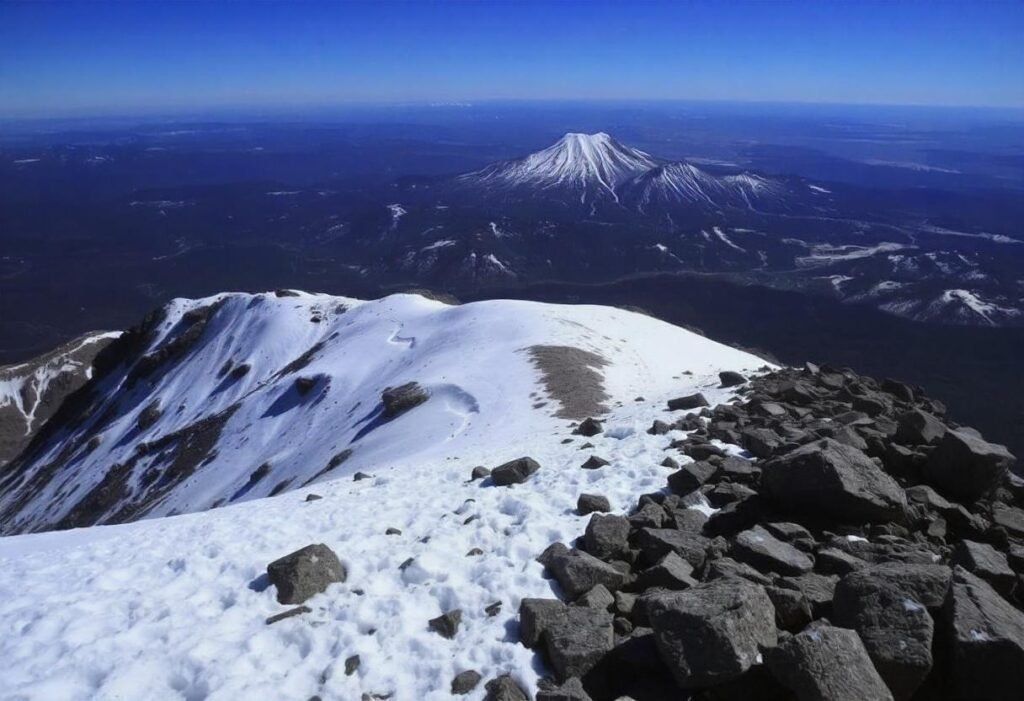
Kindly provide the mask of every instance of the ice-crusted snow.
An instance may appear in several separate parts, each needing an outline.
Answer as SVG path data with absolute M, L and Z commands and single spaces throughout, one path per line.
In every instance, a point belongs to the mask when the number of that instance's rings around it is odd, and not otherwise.
M 449 682 L 458 672 L 476 668 L 486 679 L 508 671 L 533 692 L 542 669 L 536 656 L 516 641 L 516 613 L 521 597 L 553 595 L 534 558 L 553 541 L 569 542 L 583 531 L 587 519 L 573 511 L 580 492 L 604 493 L 617 513 L 628 509 L 642 493 L 664 488 L 663 449 L 682 433 L 654 437 L 645 431 L 671 396 L 702 390 L 713 404 L 732 396 L 717 384 L 720 369 L 750 373 L 764 361 L 670 325 L 619 309 L 498 301 L 451 307 L 408 294 L 369 302 L 315 295 L 284 297 L 227 294 L 199 348 L 153 388 L 171 407 L 186 406 L 161 418 L 154 433 L 173 430 L 200 406 L 247 399 L 226 430 L 217 461 L 175 500 L 179 508 L 204 506 L 192 496 L 233 490 L 232 480 L 215 475 L 240 474 L 267 458 L 284 474 L 307 475 L 356 432 L 349 408 L 361 405 L 357 418 L 377 403 L 381 387 L 414 378 L 435 392 L 431 400 L 362 437 L 353 457 L 331 480 L 273 497 L 193 514 L 112 526 L 0 538 L 0 675 L 9 698 L 39 700 L 310 698 L 349 700 L 389 692 L 393 701 L 450 699 Z M 522 348 L 540 343 L 572 346 L 598 353 L 609 362 L 601 371 L 611 410 L 590 452 L 560 441 L 572 432 Z M 336 551 L 348 570 L 348 579 L 307 602 L 313 612 L 267 626 L 263 619 L 282 611 L 262 576 L 267 563 L 306 544 L 320 542 Z M 266 417 L 283 385 L 260 390 L 278 368 L 322 338 L 330 341 L 304 372 L 330 375 L 330 392 L 317 405 Z M 543 467 L 525 483 L 507 489 L 466 480 L 474 464 L 492 466 L 527 453 Z M 254 365 L 239 387 L 216 394 L 216 369 L 228 358 L 245 359 Z M 463 610 L 463 624 L 453 641 L 428 630 L 427 620 L 455 607 Z M 78 468 L 86 471 L 114 458 L 118 436 L 111 436 L 102 458 Z M 171 322 L 187 311 L 215 300 L 172 303 Z M 595 471 L 579 468 L 591 451 L 612 463 Z M 343 661 L 358 653 L 359 670 L 346 677 Z M 314 325 L 308 315 L 346 307 Z M 489 618 L 483 608 L 501 601 L 501 613 Z M 352 481 L 355 468 L 371 474 L 371 479 Z M 389 526 L 403 530 L 401 535 L 384 536 Z M 482 699 L 483 685 L 465 698 Z M 310 491 L 324 498 L 306 503 Z

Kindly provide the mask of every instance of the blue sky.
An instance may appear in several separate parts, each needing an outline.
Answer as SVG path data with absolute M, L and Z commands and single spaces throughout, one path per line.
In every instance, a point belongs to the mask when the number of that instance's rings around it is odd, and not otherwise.
M 15 2 L 0 0 L 0 116 L 167 112 L 252 106 L 296 107 L 364 102 L 438 102 L 498 99 L 700 99 L 1024 107 L 1024 1 L 924 1 L 824 0 L 574 2 L 451 1 L 305 2 Z

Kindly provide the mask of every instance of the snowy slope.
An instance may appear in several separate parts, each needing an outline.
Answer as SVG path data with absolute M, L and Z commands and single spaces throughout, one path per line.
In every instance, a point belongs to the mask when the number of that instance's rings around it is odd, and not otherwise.
M 30 361 L 0 367 L 0 466 L 12 458 L 26 445 L 32 436 L 57 408 L 66 396 L 85 383 L 91 376 L 91 363 L 96 354 L 108 343 L 119 336 L 119 332 L 87 334 L 72 340 L 56 349 Z
M 653 169 L 636 177 L 625 186 L 629 200 L 641 212 L 653 207 L 680 204 L 702 205 L 714 208 L 736 207 L 754 209 L 760 204 L 766 204 L 786 197 L 786 188 L 779 182 L 749 173 L 717 176 L 686 162 L 673 162 Z
M 147 441 L 237 401 L 242 403 L 224 427 L 215 458 L 148 514 L 204 507 L 245 481 L 253 465 L 270 460 L 276 477 L 306 478 L 357 432 L 385 386 L 414 378 L 435 392 L 428 401 L 358 439 L 351 460 L 310 487 L 200 513 L 134 523 L 0 538 L 0 671 L 9 699 L 217 699 L 260 698 L 347 700 L 389 693 L 394 701 L 450 698 L 449 683 L 456 673 L 475 668 L 487 679 L 507 671 L 533 691 L 542 668 L 514 634 L 515 614 L 521 597 L 551 595 L 551 585 L 534 559 L 550 542 L 575 538 L 587 521 L 573 510 L 580 492 L 604 493 L 621 513 L 643 492 L 663 488 L 666 469 L 659 466 L 666 444 L 684 434 L 647 435 L 651 420 L 666 417 L 665 399 L 700 390 L 714 403 L 732 395 L 717 386 L 720 369 L 749 371 L 764 364 L 759 359 L 647 317 L 613 308 L 498 301 L 451 307 L 406 294 L 368 303 L 323 296 L 227 295 L 206 300 L 174 302 L 147 349 L 160 348 L 183 315 L 221 301 L 196 343 L 162 374 L 123 391 L 123 415 L 110 422 L 100 448 L 70 471 L 84 477 L 125 456 L 123 444 L 140 406 L 159 396 L 170 410 L 144 435 Z M 607 397 L 606 432 L 593 438 L 572 437 L 565 405 L 549 396 L 542 375 L 522 349 L 538 344 L 576 347 L 606 359 L 598 374 Z M 316 541 L 336 550 L 349 572 L 347 581 L 310 600 L 311 613 L 267 626 L 264 619 L 283 610 L 261 576 L 268 561 Z M 318 401 L 265 417 L 293 380 L 273 379 L 282 366 L 321 340 L 326 342 L 301 372 L 331 379 Z M 474 464 L 492 466 L 527 453 L 543 466 L 528 482 L 507 489 L 466 480 Z M 429 631 L 427 620 L 455 607 L 464 610 L 462 627 L 453 641 Z M 217 391 L 219 366 L 229 359 L 253 364 L 238 385 Z M 53 490 L 21 514 L 32 525 L 42 524 Z M 578 467 L 592 451 L 610 460 L 610 466 L 590 471 Z M 350 677 L 344 673 L 344 660 L 358 653 L 362 664 Z M 126 374 L 121 370 L 104 381 L 121 387 Z M 501 601 L 501 612 L 491 618 L 483 608 Z M 357 482 L 349 474 L 358 468 L 373 476 Z M 266 493 L 261 483 L 243 499 Z M 482 683 L 467 699 L 483 698 Z M 304 502 L 311 491 L 324 499 Z
M 501 426 L 500 440 L 515 444 L 551 427 L 552 401 L 542 400 L 537 371 L 527 349 L 538 344 L 573 346 L 596 353 L 612 365 L 605 369 L 606 392 L 614 397 L 635 396 L 662 386 L 681 369 L 673 358 L 704 357 L 715 347 L 722 363 L 747 364 L 749 357 L 648 318 L 610 309 L 587 307 L 554 307 L 506 300 L 451 307 L 410 294 L 369 302 L 318 295 L 289 296 L 229 294 L 196 301 L 176 300 L 167 306 L 165 318 L 150 330 L 147 344 L 94 388 L 95 400 L 82 415 L 14 462 L 0 481 L 0 525 L 5 533 L 116 522 L 195 511 L 283 492 L 315 482 L 390 465 L 402 467 L 466 452 L 466 447 L 497 439 L 494 426 Z M 388 422 L 380 410 L 383 389 L 415 380 L 431 392 L 430 402 Z M 639 346 L 625 340 L 639 337 L 653 341 Z M 176 356 L 169 352 L 183 344 L 189 338 L 190 345 Z
M 620 143 L 604 132 L 594 134 L 568 133 L 553 145 L 519 159 L 492 164 L 481 170 L 459 176 L 458 182 L 472 186 L 505 188 L 567 189 L 577 192 L 582 203 L 597 197 L 617 199 L 616 189 L 619 184 L 657 166 L 657 161 L 648 154 Z

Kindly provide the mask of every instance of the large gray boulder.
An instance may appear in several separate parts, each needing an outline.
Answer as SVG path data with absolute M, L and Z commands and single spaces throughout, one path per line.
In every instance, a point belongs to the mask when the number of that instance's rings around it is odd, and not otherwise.
M 525 598 L 521 600 L 519 612 L 520 638 L 524 645 L 530 648 L 536 647 L 540 642 L 545 631 L 564 617 L 567 606 L 562 601 L 555 599 Z
M 901 518 L 906 507 L 906 498 L 900 486 L 860 450 L 831 439 L 824 439 L 804 445 L 767 462 L 763 468 L 761 485 L 763 491 L 775 502 L 787 509 L 816 515 L 835 520 L 855 523 L 895 521 Z
M 952 562 L 964 568 L 987 582 L 997 591 L 1004 595 L 1008 595 L 1012 590 L 1016 582 L 1016 574 L 1010 566 L 1007 557 L 990 545 L 966 540 L 956 543 L 953 555 Z
M 938 443 L 949 429 L 938 418 L 927 412 L 917 409 L 902 414 L 899 418 L 895 440 L 906 445 L 932 445 Z
M 763 587 L 743 580 L 726 578 L 707 583 L 682 592 L 652 595 L 646 605 L 660 656 L 680 686 L 687 689 L 718 685 L 739 677 L 757 662 L 762 649 L 775 645 L 777 641 L 774 608 Z
M 675 552 L 689 562 L 694 569 L 698 569 L 702 567 L 706 558 L 706 550 L 710 541 L 708 538 L 694 533 L 680 530 L 664 528 L 643 528 L 636 532 L 636 542 L 646 560 L 652 564 L 659 561 L 670 552 Z
M 485 701 L 530 701 L 526 693 L 512 678 L 509 674 L 505 674 L 488 681 L 485 685 L 486 694 Z
M 584 677 L 612 648 L 614 643 L 613 616 L 608 611 L 579 606 L 569 606 L 564 611 L 564 615 L 551 622 L 544 632 L 543 637 L 548 657 L 558 679 L 564 681 L 572 677 Z
M 685 410 L 690 410 L 710 406 L 707 400 L 702 393 L 697 393 L 668 400 L 668 408 L 670 411 Z
M 282 604 L 301 604 L 316 594 L 323 592 L 332 583 L 344 582 L 348 574 L 334 552 L 324 544 L 312 544 L 270 563 L 267 567 L 267 574 L 270 581 L 277 589 L 277 601 Z
M 951 678 L 957 697 L 974 701 L 1019 701 L 1024 689 L 1024 615 L 1005 600 L 985 582 L 960 567 L 955 567 L 953 574 L 953 582 L 946 601 L 945 620 L 947 642 L 952 648 Z
M 774 677 L 795 693 L 798 701 L 893 701 L 893 697 L 875 668 L 858 634 L 853 630 L 813 624 L 802 632 L 785 640 L 767 654 L 765 660 Z
M 1002 445 L 990 443 L 979 437 L 963 430 L 947 431 L 925 464 L 925 476 L 928 481 L 946 496 L 959 501 L 971 502 L 988 493 L 999 484 L 1016 461 L 1015 457 Z
M 490 474 L 492 480 L 495 485 L 502 486 L 525 482 L 529 476 L 536 472 L 541 467 L 536 461 L 529 457 L 522 457 L 503 464 L 493 469 Z
M 593 514 L 587 526 L 584 536 L 584 542 L 587 552 L 601 559 L 608 559 L 621 554 L 628 549 L 628 539 L 631 527 L 629 519 L 618 515 Z
M 898 578 L 872 574 L 870 570 L 847 575 L 837 584 L 833 601 L 834 623 L 857 631 L 876 669 L 897 701 L 910 699 L 929 673 L 933 664 L 932 650 L 934 623 L 924 602 L 917 600 L 911 587 L 901 587 Z
M 627 575 L 590 554 L 575 549 L 566 553 L 553 557 L 550 563 L 551 572 L 568 597 L 574 599 L 599 584 L 604 585 L 608 590 L 613 592 L 623 586 L 627 580 Z
M 737 534 L 732 550 L 733 557 L 762 571 L 773 572 L 783 575 L 799 575 L 810 571 L 814 565 L 813 559 L 795 547 L 778 539 L 764 528 L 759 525 Z

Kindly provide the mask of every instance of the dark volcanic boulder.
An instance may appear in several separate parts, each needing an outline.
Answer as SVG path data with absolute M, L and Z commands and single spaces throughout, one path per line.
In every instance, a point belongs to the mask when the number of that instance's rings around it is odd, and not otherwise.
M 747 382 L 746 377 L 739 373 L 734 371 L 723 371 L 719 373 L 720 380 L 722 388 L 727 388 L 741 385 Z
M 945 633 L 952 648 L 952 663 L 951 676 L 957 697 L 974 701 L 1018 701 L 1024 689 L 1024 615 L 996 593 L 988 584 L 958 566 L 954 571 L 945 611 Z
M 810 571 L 814 565 L 813 559 L 793 546 L 776 538 L 763 527 L 757 526 L 738 534 L 732 548 L 732 553 L 735 558 L 762 571 L 773 572 L 784 575 L 799 575 Z
M 609 559 L 623 553 L 628 547 L 627 541 L 631 528 L 629 520 L 624 517 L 617 515 L 594 514 L 591 518 L 585 531 L 584 542 L 587 552 L 601 559 Z
M 901 518 L 906 507 L 906 498 L 900 486 L 860 450 L 830 439 L 824 439 L 800 447 L 771 460 L 765 464 L 762 474 L 762 489 L 774 501 L 787 509 L 814 514 L 826 518 L 855 523 L 893 521 Z
M 833 601 L 834 622 L 838 625 L 856 630 L 877 670 L 897 701 L 910 698 L 927 676 L 933 665 L 932 650 L 934 623 L 924 602 L 918 600 L 910 587 L 901 586 L 898 576 L 873 575 L 869 570 L 848 575 L 837 584 Z M 895 565 L 891 571 L 901 566 Z
M 481 680 L 481 676 L 476 670 L 466 670 L 456 675 L 451 682 L 451 693 L 454 695 L 463 695 L 467 694 L 475 688 Z
M 548 657 L 559 681 L 564 681 L 572 677 L 581 677 L 591 670 L 613 647 L 614 639 L 612 614 L 606 611 L 588 607 L 572 606 L 566 608 L 563 616 L 552 622 L 546 629 L 543 636 Z
M 485 684 L 486 695 L 485 696 L 485 701 L 529 701 L 529 697 L 515 681 L 507 673 L 489 681 Z
M 952 562 L 961 566 L 965 569 L 986 581 L 995 589 L 1004 595 L 1008 595 L 1013 588 L 1016 581 L 1016 575 L 1010 567 L 1006 556 L 988 544 L 965 540 L 958 543 L 955 547 Z
M 409 382 L 397 387 L 385 389 L 382 394 L 382 402 L 384 406 L 384 417 L 393 418 L 425 402 L 429 397 L 429 393 L 416 382 Z
M 823 625 L 813 624 L 802 632 L 783 641 L 766 655 L 766 662 L 774 677 L 795 693 L 799 701 L 892 701 L 893 697 L 873 665 L 863 644 L 855 631 Z
M 775 645 L 777 638 L 774 609 L 763 587 L 743 580 L 726 578 L 707 583 L 686 591 L 669 594 L 652 595 L 646 607 L 660 655 L 679 685 L 686 689 L 717 685 L 739 677 L 755 664 L 762 649 Z
M 709 406 L 709 403 L 702 393 L 698 393 L 676 398 L 668 400 L 668 409 L 672 411 L 681 410 L 690 410 Z
M 556 599 L 525 598 L 521 600 L 519 612 L 520 626 L 520 638 L 525 646 L 532 648 L 539 644 L 545 631 L 564 616 L 567 606 L 562 602 Z
M 680 495 L 686 495 L 698 489 L 714 476 L 718 469 L 716 465 L 703 461 L 697 461 L 684 466 L 668 477 L 668 483 L 673 492 Z
M 621 588 L 627 580 L 627 575 L 612 566 L 585 552 L 572 550 L 567 553 L 553 557 L 550 564 L 550 568 L 555 578 L 569 598 L 575 598 L 588 591 L 598 584 L 602 584 L 611 591 Z
M 593 701 L 578 678 L 570 678 L 565 682 L 557 686 L 541 687 L 535 697 L 535 701 Z
M 593 418 L 587 418 L 581 422 L 579 426 L 572 432 L 575 434 L 590 437 L 597 435 L 603 432 L 603 425 L 601 421 Z
M 609 500 L 604 495 L 589 494 L 585 493 L 578 496 L 577 507 L 577 513 L 581 515 L 585 515 L 596 512 L 607 512 L 611 510 Z
M 895 441 L 908 445 L 931 445 L 939 442 L 948 429 L 939 419 L 932 415 L 919 409 L 915 409 L 900 416 L 895 437 Z
M 282 604 L 301 604 L 316 594 L 325 591 L 329 584 L 346 581 L 347 572 L 333 551 L 324 544 L 312 544 L 270 563 L 267 567 L 268 578 L 277 590 L 277 601 Z
M 513 484 L 525 482 L 528 477 L 538 470 L 540 466 L 536 461 L 529 457 L 522 457 L 503 464 L 493 469 L 490 476 L 494 484 L 500 486 L 507 486 Z
M 675 552 L 680 555 L 696 569 L 702 568 L 706 557 L 706 550 L 710 542 L 708 538 L 695 533 L 666 528 L 642 528 L 636 534 L 636 541 L 645 560 L 652 564 L 659 561 L 670 552 Z
M 991 443 L 963 430 L 947 431 L 925 464 L 926 479 L 947 497 L 966 502 L 973 501 L 987 493 L 999 484 L 1016 461 L 1013 455 L 1003 446 Z

